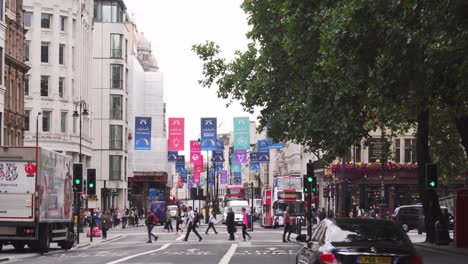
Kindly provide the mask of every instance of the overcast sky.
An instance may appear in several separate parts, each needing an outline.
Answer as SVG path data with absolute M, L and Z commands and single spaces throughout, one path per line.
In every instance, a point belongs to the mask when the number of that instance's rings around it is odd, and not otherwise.
M 135 20 L 138 30 L 144 34 L 152 44 L 152 49 L 158 61 L 160 71 L 164 73 L 164 99 L 167 104 L 167 117 L 184 117 L 186 121 L 185 130 L 185 148 L 186 152 L 189 146 L 188 141 L 200 137 L 200 117 L 218 117 L 219 133 L 225 133 L 233 130 L 233 117 L 240 116 L 250 116 L 250 120 L 256 120 L 256 117 L 243 112 L 239 104 L 235 103 L 226 109 L 227 100 L 217 98 L 215 87 L 209 89 L 201 87 L 197 81 L 202 78 L 202 63 L 191 49 L 192 44 L 203 43 L 207 40 L 211 40 L 219 44 L 226 58 L 232 59 L 236 50 L 245 50 L 247 45 L 247 39 L 245 35 L 248 31 L 247 16 L 240 7 L 242 0 L 125 0 L 129 13 Z

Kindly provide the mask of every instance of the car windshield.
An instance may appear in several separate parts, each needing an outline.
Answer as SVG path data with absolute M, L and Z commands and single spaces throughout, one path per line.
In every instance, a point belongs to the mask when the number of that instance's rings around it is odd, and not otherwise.
M 273 206 L 275 211 L 275 216 L 281 216 L 283 215 L 285 211 L 287 206 L 290 206 L 289 216 L 300 216 L 304 215 L 304 202 L 275 202 Z
M 240 206 L 234 206 L 232 207 L 231 207 L 234 213 L 237 214 L 242 214 L 242 207 Z
M 363 242 L 368 243 L 391 243 L 396 246 L 408 245 L 409 241 L 407 236 L 395 223 L 388 221 L 379 221 L 368 219 L 337 219 L 336 224 L 331 226 L 328 231 L 327 241 L 331 242 L 332 245 L 337 246 L 342 246 L 348 244 Z

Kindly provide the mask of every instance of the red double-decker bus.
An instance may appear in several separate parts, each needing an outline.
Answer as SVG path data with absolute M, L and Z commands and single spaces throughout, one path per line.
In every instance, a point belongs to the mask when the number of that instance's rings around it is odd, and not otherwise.
M 226 189 L 225 200 L 225 202 L 231 201 L 242 200 L 246 200 L 245 188 L 241 185 L 228 185 Z

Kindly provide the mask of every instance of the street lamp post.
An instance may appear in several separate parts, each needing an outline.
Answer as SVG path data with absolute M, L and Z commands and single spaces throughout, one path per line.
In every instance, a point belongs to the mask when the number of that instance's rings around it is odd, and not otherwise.
M 74 103 L 75 105 L 75 110 L 73 114 L 73 118 L 79 117 L 79 163 L 82 163 L 82 115 L 87 116 L 88 114 L 87 104 L 84 100 L 80 100 L 80 101 Z M 81 230 L 82 232 L 81 225 L 80 213 L 81 209 L 81 191 L 83 190 L 78 190 L 75 197 L 77 198 L 77 209 L 76 213 L 77 223 L 77 232 L 78 236 L 77 239 L 77 243 L 79 243 L 79 234 Z
M 38 148 L 39 138 L 38 140 L 39 130 L 39 121 L 38 123 L 39 117 L 42 113 L 40 112 L 37 113 L 36 122 L 36 148 Z

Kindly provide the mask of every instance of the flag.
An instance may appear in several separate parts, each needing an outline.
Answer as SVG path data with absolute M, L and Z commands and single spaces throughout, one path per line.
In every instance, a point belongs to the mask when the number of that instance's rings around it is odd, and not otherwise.
M 169 118 L 168 141 L 168 149 L 169 151 L 173 151 L 184 150 L 184 118 Z
M 250 124 L 249 117 L 234 117 L 234 150 L 245 150 L 250 149 Z

